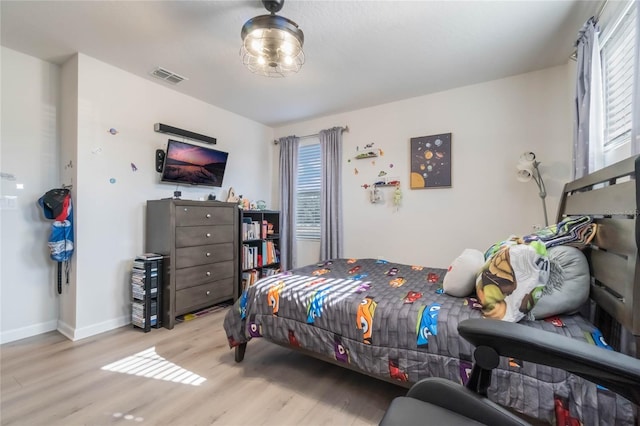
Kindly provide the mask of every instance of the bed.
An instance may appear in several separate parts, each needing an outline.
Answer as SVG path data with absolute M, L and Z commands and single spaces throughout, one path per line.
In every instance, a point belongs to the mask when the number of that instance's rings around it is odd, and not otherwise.
M 408 387 L 422 378 L 435 376 L 466 383 L 472 364 L 472 346 L 458 335 L 457 323 L 468 318 L 480 318 L 487 315 L 487 303 L 480 286 L 477 297 L 454 297 L 442 291 L 447 270 L 418 265 L 405 265 L 377 259 L 333 259 L 261 279 L 246 290 L 226 315 L 224 325 L 230 347 L 235 349 L 237 363 L 244 359 L 247 342 L 253 338 L 263 338 L 347 368 Z M 589 301 L 581 306 L 580 313 L 554 315 L 536 321 L 526 309 L 522 324 L 624 352 L 636 356 L 640 345 L 640 309 L 633 308 L 640 305 L 640 274 L 637 249 L 640 239 L 637 220 L 640 170 L 640 156 L 623 161 L 565 185 L 558 214 L 558 222 L 587 217 L 598 229 L 583 249 L 588 261 L 587 284 Z M 488 397 L 495 402 L 531 417 L 554 424 L 634 424 L 637 417 L 637 407 L 606 389 L 560 370 L 511 359 L 501 359 L 500 366 L 494 371 Z

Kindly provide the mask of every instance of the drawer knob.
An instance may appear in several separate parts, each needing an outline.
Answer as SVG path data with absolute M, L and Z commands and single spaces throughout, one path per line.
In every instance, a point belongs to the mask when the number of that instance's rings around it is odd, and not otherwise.
M 210 295 L 210 291 L 206 291 L 206 295 Z
M 211 216 L 211 214 L 207 213 L 206 216 L 208 218 L 212 217 Z
M 209 233 L 207 233 L 206 236 L 208 238 L 212 235 Z
M 208 257 L 210 257 L 211 253 L 207 252 L 206 255 Z
M 206 274 L 206 276 L 211 276 L 211 272 L 207 271 Z

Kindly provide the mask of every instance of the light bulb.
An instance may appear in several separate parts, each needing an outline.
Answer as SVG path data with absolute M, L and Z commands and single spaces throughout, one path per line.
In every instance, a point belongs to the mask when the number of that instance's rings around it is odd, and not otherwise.
M 286 65 L 291 65 L 293 63 L 293 59 L 289 56 L 286 56 L 284 60 Z
M 263 65 L 266 63 L 265 58 L 263 56 L 259 56 L 261 57 L 258 57 L 258 64 Z
M 261 52 L 262 50 L 262 44 L 261 42 L 257 40 L 253 40 L 251 44 L 252 49 L 257 52 Z
M 292 52 L 292 47 L 290 43 L 285 42 L 281 45 L 281 49 L 286 55 L 290 55 Z

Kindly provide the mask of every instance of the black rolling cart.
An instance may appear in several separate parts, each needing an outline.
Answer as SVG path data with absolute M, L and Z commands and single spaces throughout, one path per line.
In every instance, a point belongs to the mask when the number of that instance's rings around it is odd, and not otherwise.
M 163 255 L 151 253 L 138 256 L 134 261 L 131 277 L 132 323 L 134 327 L 140 328 L 147 332 L 152 328 L 160 328 L 162 324 L 161 316 L 162 306 Z

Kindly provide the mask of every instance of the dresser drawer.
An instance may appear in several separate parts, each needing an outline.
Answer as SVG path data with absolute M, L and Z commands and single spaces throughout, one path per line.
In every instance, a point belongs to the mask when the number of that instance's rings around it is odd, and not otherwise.
M 232 242 L 234 241 L 234 225 L 221 225 L 219 226 L 202 226 L 178 227 L 175 229 L 176 247 L 184 247 L 204 245 L 208 244 Z
M 176 290 L 197 286 L 204 283 L 220 280 L 234 276 L 234 263 L 232 260 L 204 265 L 179 269 L 176 270 Z
M 223 243 L 221 244 L 217 244 L 191 247 L 177 248 L 175 266 L 177 268 L 185 268 L 193 266 L 210 264 L 208 263 L 232 260 L 235 256 L 233 243 Z
M 209 225 L 213 224 L 220 225 L 228 224 L 232 225 L 234 222 L 234 218 L 238 213 L 236 209 L 232 207 L 228 208 L 197 206 L 176 206 L 175 213 L 175 220 L 176 226 L 188 226 Z
M 183 314 L 207 306 L 233 298 L 233 278 L 228 278 L 223 280 L 184 289 L 176 291 L 176 315 Z

